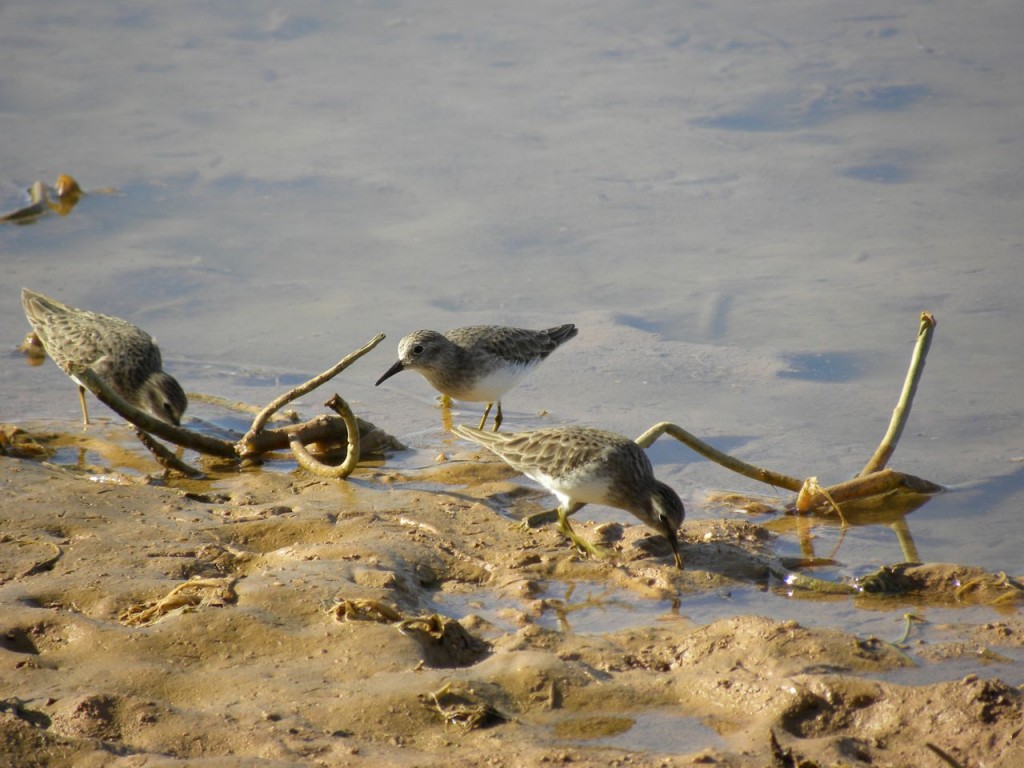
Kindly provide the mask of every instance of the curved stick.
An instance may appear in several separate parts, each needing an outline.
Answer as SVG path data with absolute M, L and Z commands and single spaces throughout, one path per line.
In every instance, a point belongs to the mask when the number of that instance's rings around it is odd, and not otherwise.
M 737 473 L 758 481 L 795 492 L 799 492 L 805 483 L 798 479 L 748 464 L 714 448 L 675 424 L 668 422 L 661 422 L 654 425 L 634 441 L 643 448 L 648 448 L 663 434 L 668 434 L 686 445 L 699 454 L 720 465 Z
M 272 415 L 286 404 L 324 384 L 371 350 L 385 338 L 385 334 L 379 334 L 360 349 L 348 355 L 330 369 L 275 399 L 258 414 L 249 430 L 237 444 L 237 454 L 243 457 L 251 456 L 253 452 L 249 446 L 255 437 L 263 428 Z
M 339 395 L 336 394 L 324 404 L 336 411 L 344 421 L 348 435 L 348 449 L 346 457 L 342 464 L 335 466 L 324 464 L 313 457 L 302 442 L 300 434 L 294 431 L 288 433 L 289 445 L 300 466 L 319 477 L 344 479 L 350 475 L 358 463 L 360 456 L 360 440 L 359 427 L 351 408 Z

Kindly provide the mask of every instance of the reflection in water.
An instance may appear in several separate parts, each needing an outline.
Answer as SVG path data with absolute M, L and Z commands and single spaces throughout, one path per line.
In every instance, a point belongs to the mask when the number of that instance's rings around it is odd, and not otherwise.
M 628 750 L 645 750 L 667 754 L 679 754 L 693 749 L 696 744 L 708 747 L 720 747 L 725 743 L 722 737 L 712 728 L 705 724 L 700 718 L 681 716 L 676 709 L 667 709 L 632 713 L 630 717 L 631 727 L 619 735 L 610 734 L 602 737 L 599 742 L 613 748 Z
M 569 581 L 571 582 L 550 582 L 546 594 L 550 596 L 541 595 L 538 605 L 542 617 L 546 612 L 554 615 L 559 631 L 580 633 L 607 631 L 609 627 L 620 628 L 633 625 L 641 626 L 649 623 L 652 618 L 680 617 L 680 597 L 669 600 L 659 600 L 638 602 L 633 596 L 602 583 Z M 561 596 L 553 596 L 561 592 Z
M 837 555 L 849 528 L 874 525 L 887 526 L 893 530 L 899 543 L 905 562 L 917 563 L 921 560 L 906 519 L 906 515 L 928 502 L 933 496 L 908 491 L 899 490 L 888 493 L 845 503 L 838 506 L 839 514 L 835 516 L 811 516 L 794 513 L 766 523 L 764 527 L 777 532 L 797 533 L 804 565 L 831 564 Z M 814 552 L 813 530 L 815 526 L 841 526 L 842 532 L 832 551 L 824 558 Z

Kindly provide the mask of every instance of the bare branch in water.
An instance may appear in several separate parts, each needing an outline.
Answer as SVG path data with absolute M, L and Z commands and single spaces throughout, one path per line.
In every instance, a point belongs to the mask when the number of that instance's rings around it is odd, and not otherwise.
M 176 471 L 191 479 L 201 479 L 205 476 L 201 471 L 190 466 L 178 458 L 162 444 L 155 440 L 141 428 L 135 428 L 136 435 L 143 444 L 151 453 L 159 464 L 169 471 Z
M 925 361 L 936 325 L 936 321 L 933 315 L 927 312 L 921 312 L 918 335 L 911 362 L 901 395 L 895 408 L 887 431 L 875 453 L 861 472 L 860 476 L 868 475 L 884 468 L 894 452 L 910 413 L 913 399 L 924 368 Z
M 829 501 L 837 505 L 854 500 L 896 491 L 908 491 L 923 494 L 933 494 L 943 491 L 942 487 L 924 479 L 887 468 L 867 475 L 860 475 L 850 480 L 831 486 L 826 489 L 814 489 L 798 498 L 795 509 L 800 512 L 807 512 Z
M 662 435 L 667 434 L 680 441 L 705 458 L 746 477 L 799 494 L 793 506 L 798 512 L 812 512 L 824 506 L 841 514 L 840 504 L 900 491 L 926 495 L 942 492 L 943 488 L 922 478 L 884 468 L 894 450 L 910 412 L 912 400 L 923 370 L 924 363 L 936 323 L 935 318 L 929 312 L 922 312 L 916 346 L 902 393 L 886 435 L 871 461 L 854 479 L 822 489 L 813 476 L 803 480 L 746 463 L 714 448 L 676 424 L 664 421 L 654 425 L 635 440 L 642 448 L 648 448 Z M 522 523 L 528 528 L 555 519 L 554 510 L 529 515 Z M 577 503 L 568 510 L 567 515 L 572 515 L 585 505 Z
M 385 338 L 381 333 L 360 349 L 347 356 L 330 369 L 278 398 L 260 411 L 246 436 L 235 444 L 159 420 L 126 401 L 91 369 L 84 368 L 74 371 L 78 379 L 104 403 L 138 429 L 140 438 L 162 466 L 189 474 L 196 472 L 152 440 L 154 436 L 199 453 L 232 460 L 257 458 L 270 451 L 291 447 L 301 464 L 309 468 L 318 463 L 303 447 L 312 443 L 348 443 L 349 451 L 342 468 L 328 467 L 333 477 L 348 477 L 364 450 L 369 453 L 405 448 L 402 444 L 369 422 L 356 418 L 349 407 L 337 395 L 325 404 L 340 412 L 340 417 L 322 415 L 302 424 L 275 429 L 264 429 L 267 422 L 285 404 L 325 383 L 371 350 Z
M 248 432 L 238 443 L 240 456 L 247 457 L 252 455 L 247 446 L 263 428 L 271 416 L 278 410 L 288 403 L 326 383 L 374 348 L 385 339 L 385 334 L 379 334 L 360 349 L 348 355 L 333 367 L 275 399 L 258 414 Z
M 225 458 L 237 458 L 235 446 L 231 443 L 162 421 L 128 403 L 92 370 L 86 367 L 75 371 L 77 378 L 105 404 L 135 426 L 146 432 L 183 447 L 205 454 Z

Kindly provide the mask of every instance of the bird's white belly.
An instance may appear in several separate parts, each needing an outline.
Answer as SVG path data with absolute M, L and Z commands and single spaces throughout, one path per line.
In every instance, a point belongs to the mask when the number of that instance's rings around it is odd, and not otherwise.
M 558 497 L 561 503 L 602 504 L 607 505 L 607 500 L 609 485 L 606 478 L 594 477 L 588 479 L 577 476 L 572 478 L 571 482 L 561 479 L 555 478 L 539 473 L 529 475 L 550 490 Z
M 513 365 L 495 369 L 486 375 L 476 380 L 472 386 L 451 394 L 455 399 L 473 402 L 497 402 L 509 390 L 521 381 L 535 366 L 531 365 Z

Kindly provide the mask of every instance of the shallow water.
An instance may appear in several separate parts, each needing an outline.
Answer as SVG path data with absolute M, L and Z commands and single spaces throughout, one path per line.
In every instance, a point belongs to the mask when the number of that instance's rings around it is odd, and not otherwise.
M 1019 224 L 1024 182 L 1019 171 L 1024 60 L 1019 38 L 1024 6 L 995 2 L 971 7 L 945 2 L 859 5 L 855 15 L 842 6 L 804 2 L 693 6 L 607 3 L 488 8 L 472 3 L 253 6 L 243 16 L 224 3 L 188 3 L 141 9 L 67 2 L 58 11 L 21 1 L 0 8 L 0 122 L 8 139 L 0 191 L 3 209 L 16 208 L 30 182 L 70 172 L 85 188 L 116 187 L 117 196 L 88 195 L 69 216 L 0 227 L 0 327 L 12 348 L 26 331 L 17 294 L 23 284 L 72 304 L 129 318 L 159 338 L 169 368 L 189 389 L 262 404 L 385 331 L 389 340 L 332 383 L 361 415 L 409 441 L 415 450 L 388 460 L 396 468 L 422 467 L 450 445 L 427 383 L 410 373 L 373 387 L 408 331 L 485 322 L 540 327 L 573 320 L 582 332 L 505 399 L 506 428 L 577 421 L 636 435 L 656 421 L 672 420 L 743 459 L 794 475 L 838 481 L 858 472 L 883 434 L 901 386 L 922 309 L 935 313 L 939 324 L 922 384 L 893 466 L 953 488 L 907 518 L 921 557 L 1019 573 L 1022 534 L 1021 401 L 1024 264 Z M 13 353 L 0 362 L 0 421 L 79 418 L 74 388 L 53 365 L 31 368 Z M 712 488 L 766 492 L 663 438 L 650 452 L 659 475 L 680 490 L 692 520 L 722 515 L 703 498 Z M 814 528 L 816 554 L 837 552 L 832 576 L 859 575 L 903 558 L 889 527 Z M 865 617 L 751 592 L 707 597 L 699 619 L 750 610 L 855 625 Z M 235 429 L 245 422 L 196 404 L 190 413 Z M 317 412 L 326 392 L 300 402 L 306 414 Z M 456 417 L 475 423 L 480 408 L 465 404 Z M 796 537 L 782 535 L 783 554 L 799 553 Z M 588 509 L 581 518 L 618 519 L 616 514 Z M 588 631 L 581 613 L 570 620 L 575 631 Z
M 698 718 L 682 717 L 671 711 L 650 711 L 623 718 L 620 727 L 624 729 L 621 733 L 594 739 L 593 743 L 625 750 L 647 750 L 657 753 L 676 754 L 689 752 L 699 748 L 720 747 L 725 743 L 713 729 L 703 724 Z M 574 733 L 577 738 L 582 737 Z

